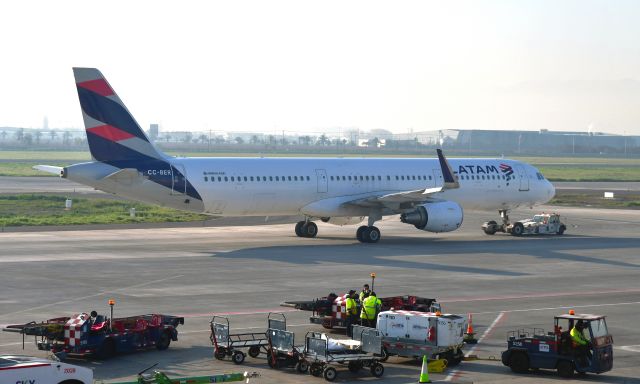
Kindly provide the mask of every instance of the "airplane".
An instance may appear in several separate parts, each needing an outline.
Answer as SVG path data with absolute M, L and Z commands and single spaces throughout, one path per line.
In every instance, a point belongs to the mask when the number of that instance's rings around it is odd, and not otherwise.
M 553 185 L 534 167 L 523 162 L 505 159 L 470 158 L 448 160 L 439 148 L 436 158 L 230 158 L 172 157 L 161 152 L 146 135 L 122 101 L 97 68 L 73 68 L 92 161 L 63 167 L 40 165 L 33 168 L 58 174 L 62 177 L 128 199 L 215 216 L 272 216 L 299 215 L 306 218 L 295 225 L 296 236 L 309 238 L 318 235 L 316 220 L 337 225 L 355 225 L 367 218 L 367 223 L 357 228 L 356 237 L 362 243 L 377 243 L 381 237 L 380 231 L 374 224 L 385 216 L 400 215 L 400 221 L 423 231 L 436 233 L 454 231 L 462 225 L 465 209 L 498 210 L 505 224 L 509 224 L 508 211 L 520 206 L 534 206 L 548 202 L 556 194 Z

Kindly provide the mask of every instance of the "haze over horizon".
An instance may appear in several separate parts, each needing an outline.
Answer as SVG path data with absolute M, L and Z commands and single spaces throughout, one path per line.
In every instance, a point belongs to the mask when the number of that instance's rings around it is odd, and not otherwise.
M 50 128 L 83 127 L 71 66 L 89 66 L 99 68 L 145 130 L 150 123 L 160 123 L 162 131 L 273 131 L 318 132 L 337 128 L 384 129 L 398 133 L 445 129 L 589 130 L 640 136 L 640 1 L 455 1 L 449 2 L 411 1 L 396 3 L 373 1 L 336 2 L 260 1 L 189 2 L 147 1 L 126 2 L 119 0 L 106 3 L 29 1 L 0 3 L 3 60 L 0 73 L 0 126 L 41 127 L 46 115 Z

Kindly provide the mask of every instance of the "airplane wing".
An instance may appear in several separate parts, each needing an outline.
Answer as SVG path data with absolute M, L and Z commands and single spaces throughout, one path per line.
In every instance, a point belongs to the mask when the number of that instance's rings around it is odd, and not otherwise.
M 343 204 L 369 207 L 382 206 L 389 204 L 416 203 L 421 203 L 429 201 L 439 201 L 432 195 L 446 190 L 459 188 L 459 183 L 441 149 L 437 149 L 438 158 L 441 168 L 444 181 L 444 185 L 440 187 L 421 189 L 419 190 L 405 191 L 382 195 L 363 198 L 346 202 Z

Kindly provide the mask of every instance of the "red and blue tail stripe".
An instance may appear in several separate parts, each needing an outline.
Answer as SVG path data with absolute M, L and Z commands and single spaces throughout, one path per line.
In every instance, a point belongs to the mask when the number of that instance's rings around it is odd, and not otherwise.
M 149 169 L 173 169 L 173 173 L 183 177 L 178 170 L 170 165 L 167 157 L 155 148 L 103 75 L 96 68 L 73 68 L 77 90 L 82 110 L 89 148 L 92 156 L 96 161 L 103 162 L 118 168 L 135 168 L 147 176 Z M 172 183 L 171 177 L 149 176 L 151 180 L 171 189 Z M 187 181 L 186 193 L 195 198 L 202 199 L 194 187 Z

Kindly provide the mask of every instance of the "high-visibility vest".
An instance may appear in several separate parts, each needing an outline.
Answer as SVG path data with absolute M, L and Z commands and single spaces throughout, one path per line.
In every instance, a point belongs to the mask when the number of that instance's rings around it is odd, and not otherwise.
M 346 311 L 347 315 L 357 315 L 357 308 L 355 299 L 348 297 L 346 300 Z
M 379 300 L 374 296 L 368 296 L 364 301 L 362 305 L 362 310 L 360 318 L 368 320 L 374 320 L 376 315 L 376 307 Z
M 586 345 L 589 343 L 588 342 L 584 336 L 583 332 L 579 330 L 575 327 L 573 327 L 570 332 L 570 335 L 574 344 L 581 345 Z
M 360 292 L 359 296 L 359 300 L 361 304 L 362 304 L 365 298 L 364 299 L 364 295 L 367 293 L 369 293 L 372 291 L 367 291 L 365 292 L 364 290 Z

